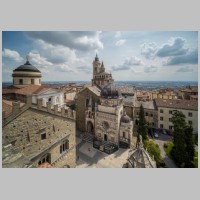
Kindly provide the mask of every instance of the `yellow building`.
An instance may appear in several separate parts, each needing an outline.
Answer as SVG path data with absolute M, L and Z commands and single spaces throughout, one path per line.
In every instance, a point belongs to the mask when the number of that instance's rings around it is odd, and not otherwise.
M 26 62 L 25 64 L 20 66 L 14 70 L 13 71 L 12 78 L 13 76 L 13 86 L 19 88 L 25 87 L 31 85 L 36 85 L 40 86 L 41 84 L 41 73 L 36 67 L 31 64 L 30 64 L 29 60 L 29 56 L 26 56 Z
M 180 111 L 184 114 L 186 118 L 185 119 L 186 123 L 192 126 L 196 134 L 198 131 L 198 101 L 193 100 L 172 100 L 166 99 L 168 100 L 162 99 L 155 99 L 155 103 L 157 107 L 158 111 L 158 128 L 160 128 L 168 130 L 173 130 L 173 123 L 171 122 L 172 116 L 173 111 Z

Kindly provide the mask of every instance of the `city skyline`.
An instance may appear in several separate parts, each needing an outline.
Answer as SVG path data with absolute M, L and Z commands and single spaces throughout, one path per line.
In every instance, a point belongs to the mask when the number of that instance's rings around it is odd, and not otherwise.
M 42 32 L 37 31 L 33 32 L 26 32 L 4 31 L 2 35 L 2 74 L 3 82 L 8 82 L 12 80 L 11 74 L 13 69 L 24 63 L 27 53 L 30 57 L 30 62 L 38 68 L 43 73 L 43 81 L 90 81 L 92 77 L 92 62 L 97 52 L 101 62 L 103 60 L 106 67 L 116 81 L 198 81 L 198 32 L 191 31 L 173 32 L 145 32 L 115 31 L 76 31 L 71 32 L 67 31 L 59 32 L 56 31 L 52 32 L 48 31 Z

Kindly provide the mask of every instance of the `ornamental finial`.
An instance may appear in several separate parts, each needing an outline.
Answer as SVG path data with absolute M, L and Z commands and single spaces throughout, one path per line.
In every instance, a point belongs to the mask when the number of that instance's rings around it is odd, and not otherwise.
M 30 56 L 28 54 L 26 57 L 26 62 L 29 62 L 30 58 Z

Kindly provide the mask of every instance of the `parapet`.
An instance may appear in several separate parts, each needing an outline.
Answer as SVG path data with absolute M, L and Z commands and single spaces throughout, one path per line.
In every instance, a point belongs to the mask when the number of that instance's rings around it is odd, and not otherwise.
M 52 114 L 63 117 L 71 119 L 76 120 L 76 112 L 73 110 L 69 108 L 67 108 L 67 109 L 63 107 L 61 108 L 58 107 L 58 105 L 55 105 L 52 107 L 51 103 L 47 102 L 47 107 L 42 106 L 42 99 L 37 99 L 37 110 L 39 110 L 50 113 L 51 114 Z

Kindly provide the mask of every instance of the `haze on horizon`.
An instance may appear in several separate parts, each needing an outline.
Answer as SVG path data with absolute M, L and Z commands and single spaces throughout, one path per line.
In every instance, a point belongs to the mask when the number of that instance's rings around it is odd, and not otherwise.
M 26 55 L 30 55 L 30 62 L 42 72 L 42 81 L 90 81 L 92 78 L 92 63 L 96 53 L 101 61 L 103 60 L 107 72 L 111 72 L 115 81 L 198 81 L 198 31 L 166 32 L 156 32 L 108 31 L 65 31 L 61 32 L 55 31 L 52 32 L 48 31 L 41 32 L 37 31 L 32 32 L 6 31 L 2 31 L 2 81 L 7 82 L 12 81 L 12 71 L 25 62 Z

